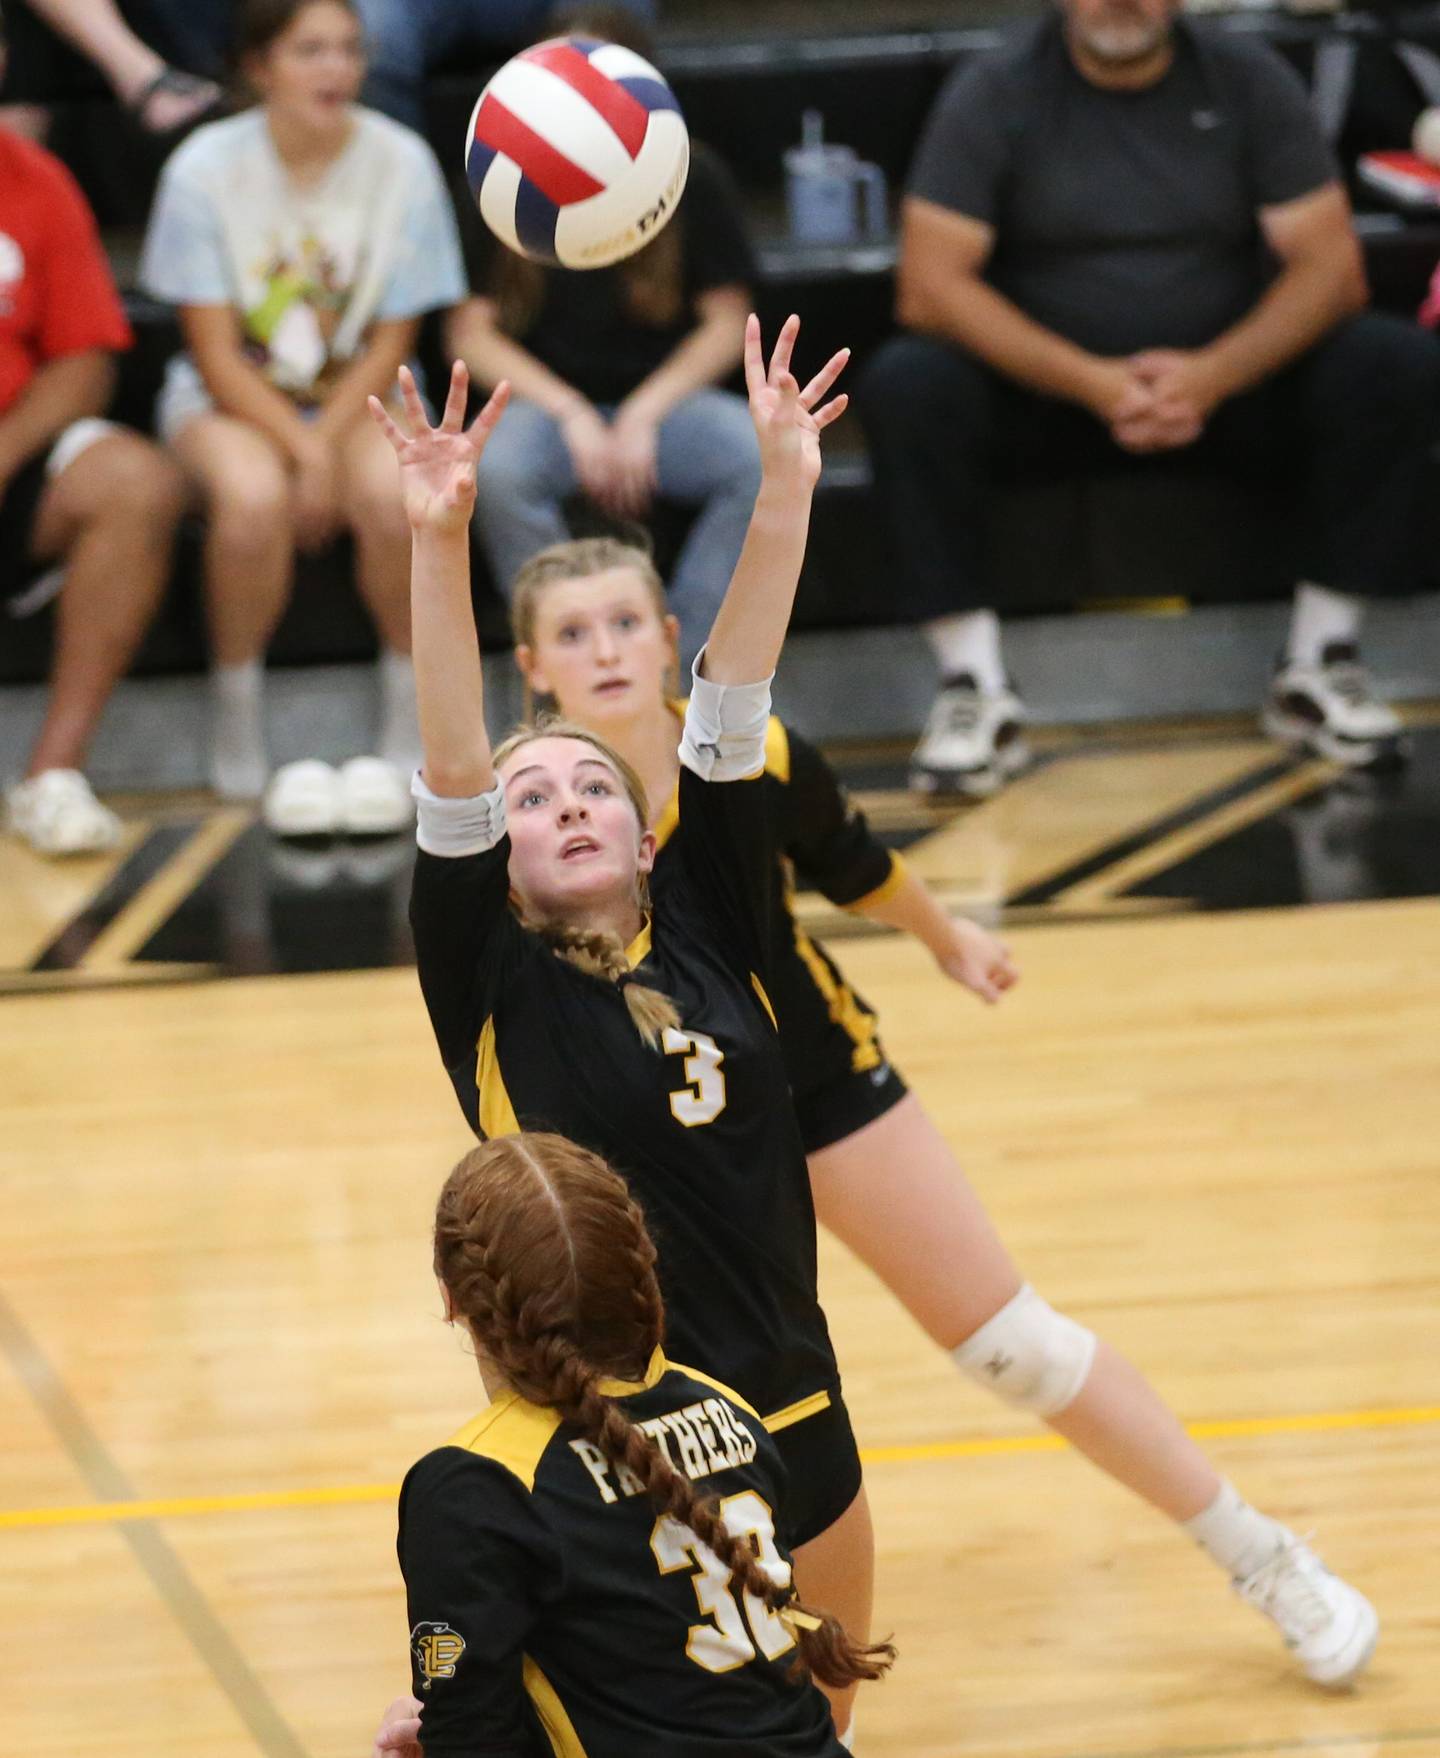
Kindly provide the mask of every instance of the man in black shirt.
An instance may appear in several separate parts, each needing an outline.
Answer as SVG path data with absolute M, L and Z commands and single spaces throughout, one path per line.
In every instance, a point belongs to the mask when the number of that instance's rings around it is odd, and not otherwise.
M 1356 646 L 1363 599 L 1395 575 L 1440 385 L 1440 352 L 1428 336 L 1395 318 L 1359 313 L 1367 298 L 1362 262 L 1337 170 L 1310 117 L 1301 84 L 1269 49 L 1237 37 L 1202 34 L 1175 16 L 1174 0 L 1062 0 L 1060 14 L 1031 28 L 1017 45 L 960 69 L 942 94 L 917 155 L 904 212 L 898 315 L 911 334 L 892 340 L 873 363 L 861 403 L 914 617 L 927 623 L 944 683 L 912 766 L 916 787 L 986 794 L 1024 764 L 1023 708 L 1004 675 L 993 595 L 982 571 L 982 516 L 991 462 L 1068 471 L 1179 457 L 1214 470 L 1257 474 L 1291 462 L 1301 465 L 1306 562 L 1287 649 L 1264 713 L 1268 731 L 1342 761 L 1368 764 L 1398 748 L 1398 720 L 1371 692 Z

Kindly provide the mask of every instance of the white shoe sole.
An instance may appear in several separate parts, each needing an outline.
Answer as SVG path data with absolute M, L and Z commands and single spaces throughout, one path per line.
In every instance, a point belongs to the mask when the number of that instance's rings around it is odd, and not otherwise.
M 1031 762 L 1028 746 L 1023 739 L 1015 739 L 997 749 L 991 763 L 968 770 L 943 769 L 922 764 L 912 764 L 909 774 L 909 785 L 912 791 L 932 797 L 955 797 L 980 800 L 991 797 Z
M 1314 1683 L 1328 1690 L 1341 1691 L 1352 1688 L 1369 1664 L 1378 1645 L 1379 1625 L 1378 1615 L 1368 1601 L 1361 1601 L 1363 1609 L 1356 1635 L 1343 1654 L 1324 1664 L 1305 1667 L 1307 1677 Z
M 1293 748 L 1351 768 L 1365 768 L 1404 759 L 1406 743 L 1403 731 L 1369 740 L 1347 739 L 1328 728 L 1286 713 L 1278 708 L 1268 706 L 1262 711 L 1261 722 L 1266 735 Z

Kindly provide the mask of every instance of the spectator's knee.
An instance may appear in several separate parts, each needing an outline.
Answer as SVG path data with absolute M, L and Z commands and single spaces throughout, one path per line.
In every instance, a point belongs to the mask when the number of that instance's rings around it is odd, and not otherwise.
M 211 521 L 222 528 L 229 543 L 258 550 L 267 549 L 281 539 L 288 543 L 293 540 L 293 518 L 290 482 L 278 462 L 274 466 L 237 468 L 212 485 L 209 510 Z
M 97 448 L 97 463 L 102 464 L 99 514 L 127 524 L 139 524 L 168 536 L 178 523 L 186 504 L 186 489 L 183 475 L 176 463 L 154 443 L 137 434 L 120 431 L 104 439 Z
M 856 405 L 867 430 L 895 428 L 899 431 L 913 431 L 913 417 L 918 410 L 960 411 L 968 404 L 979 404 L 988 395 L 984 369 L 962 351 L 926 337 L 902 333 L 886 341 L 858 375 L 854 389 Z
M 1440 408 L 1440 340 L 1414 323 L 1389 314 L 1365 313 L 1336 334 L 1336 344 L 1342 349 L 1346 365 L 1345 378 L 1350 393 L 1400 414 L 1428 415 Z

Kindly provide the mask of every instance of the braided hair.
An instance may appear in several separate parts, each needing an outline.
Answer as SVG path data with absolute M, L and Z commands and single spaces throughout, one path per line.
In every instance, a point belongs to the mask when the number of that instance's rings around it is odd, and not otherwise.
M 655 1269 L 656 1254 L 641 1211 L 622 1179 L 600 1157 L 556 1134 L 530 1133 L 494 1139 L 470 1151 L 453 1170 L 438 1199 L 434 1236 L 434 1270 L 448 1293 L 453 1314 L 467 1323 L 479 1348 L 523 1399 L 554 1410 L 617 1467 L 632 1472 L 656 1509 L 686 1527 L 712 1551 L 743 1589 L 781 1617 L 797 1641 L 796 1671 L 836 1688 L 882 1675 L 895 1655 L 892 1646 L 854 1643 L 834 1617 L 812 1611 L 797 1600 L 792 1586 L 767 1572 L 751 1544 L 724 1528 L 714 1499 L 704 1499 L 601 1384 L 609 1377 L 639 1381 L 664 1334 L 664 1311 Z
M 584 928 L 566 923 L 526 923 L 552 946 L 557 955 L 591 975 L 621 988 L 630 1017 L 644 1043 L 658 1050 L 663 1029 L 679 1027 L 679 1015 L 672 1001 L 660 991 L 633 981 L 631 967 L 619 936 L 612 931 Z M 648 828 L 649 812 L 644 786 L 631 765 L 595 734 L 578 725 L 556 717 L 542 716 L 536 723 L 516 729 L 495 751 L 493 761 L 498 771 L 517 750 L 538 739 L 555 737 L 578 740 L 594 748 L 612 769 L 634 808 L 641 832 Z M 642 911 L 649 907 L 647 876 L 637 875 L 637 901 Z

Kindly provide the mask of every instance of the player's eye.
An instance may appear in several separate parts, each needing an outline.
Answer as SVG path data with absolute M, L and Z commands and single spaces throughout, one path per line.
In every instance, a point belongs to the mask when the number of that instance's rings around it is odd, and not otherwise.
M 625 613 L 616 618 L 616 625 L 622 632 L 629 632 L 638 626 L 639 618 L 632 613 Z
M 562 626 L 558 633 L 558 639 L 563 642 L 572 644 L 580 639 L 583 635 L 584 631 L 581 625 L 570 624 Z
M 593 779 L 582 786 L 582 792 L 590 792 L 608 796 L 613 790 L 607 782 L 597 778 Z
M 532 788 L 523 792 L 516 803 L 523 809 L 535 804 L 544 804 L 545 795 L 539 790 Z

